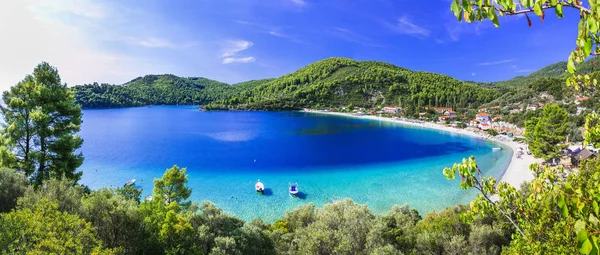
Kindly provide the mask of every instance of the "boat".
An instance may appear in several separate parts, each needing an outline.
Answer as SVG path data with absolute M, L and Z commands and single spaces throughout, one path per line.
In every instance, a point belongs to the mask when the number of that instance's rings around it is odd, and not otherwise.
M 298 196 L 299 191 L 298 188 L 298 184 L 296 183 L 290 183 L 289 190 L 289 194 L 293 196 Z
M 258 194 L 264 194 L 264 184 L 259 180 L 258 180 L 255 186 L 255 189 Z
M 125 183 L 124 186 L 125 187 L 133 186 L 136 180 L 137 179 L 131 179 L 131 180 Z
M 503 149 L 499 147 L 495 147 L 491 149 L 494 151 L 499 150 L 501 150 Z

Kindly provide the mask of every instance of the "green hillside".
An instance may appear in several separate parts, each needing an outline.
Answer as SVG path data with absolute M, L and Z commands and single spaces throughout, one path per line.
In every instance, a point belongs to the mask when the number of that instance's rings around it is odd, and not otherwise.
M 564 79 L 568 76 L 567 67 L 567 62 L 563 61 L 557 63 L 549 65 L 526 76 L 518 76 L 506 81 L 495 82 L 490 86 L 500 89 L 504 89 L 519 86 L 524 86 L 534 82 L 535 81 L 542 78 L 559 78 Z M 581 64 L 577 65 L 577 74 L 584 74 L 591 73 L 599 69 L 593 65 L 595 60 L 589 60 Z
M 458 107 L 473 107 L 490 101 L 499 95 L 496 91 L 465 83 L 445 75 L 410 70 L 387 63 L 371 61 L 358 61 L 345 58 L 329 58 L 309 65 L 293 73 L 285 75 L 279 78 L 267 81 L 252 89 L 242 91 L 230 97 L 205 105 L 206 109 L 272 110 L 283 110 L 300 109 L 304 107 L 321 107 L 338 106 L 352 104 L 356 106 L 369 107 L 391 105 L 398 105 L 415 108 L 428 105 Z
M 148 75 L 146 76 L 137 78 L 123 85 L 95 84 L 78 85 L 72 88 L 75 93 L 77 102 L 85 108 L 131 107 L 132 106 L 159 105 L 194 105 L 203 104 L 228 97 L 241 91 L 260 85 L 262 80 L 243 83 L 232 86 L 228 84 L 204 78 L 193 77 L 185 78 L 172 75 Z

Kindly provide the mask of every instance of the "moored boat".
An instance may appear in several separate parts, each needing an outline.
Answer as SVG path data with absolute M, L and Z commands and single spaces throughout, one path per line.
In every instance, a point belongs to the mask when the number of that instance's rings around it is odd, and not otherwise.
M 124 186 L 125 187 L 133 186 L 136 180 L 137 179 L 131 179 L 131 180 L 125 183 Z
M 289 194 L 294 196 L 298 196 L 299 191 L 298 188 L 298 184 L 296 183 L 290 183 L 289 190 Z
M 259 180 L 258 180 L 255 186 L 255 188 L 256 192 L 260 194 L 264 194 L 264 184 Z
M 491 149 L 495 151 L 496 150 L 502 150 L 502 148 L 500 147 L 495 147 Z

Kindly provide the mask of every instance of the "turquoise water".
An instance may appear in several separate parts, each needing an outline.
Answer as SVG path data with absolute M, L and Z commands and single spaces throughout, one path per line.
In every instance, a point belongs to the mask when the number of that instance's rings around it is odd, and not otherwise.
M 94 188 L 120 186 L 129 179 L 137 178 L 136 186 L 144 190 L 144 196 L 152 193 L 153 179 L 161 177 L 165 170 L 175 164 L 187 168 L 193 201 L 209 200 L 225 210 L 247 220 L 260 217 L 267 221 L 274 221 L 287 211 L 308 202 L 320 205 L 348 197 L 359 203 L 365 203 L 376 213 L 385 213 L 395 204 L 407 204 L 423 213 L 461 203 L 467 203 L 474 198 L 475 193 L 461 190 L 457 181 L 447 181 L 442 174 L 442 169 L 473 154 L 486 175 L 500 177 L 508 164 L 512 153 L 510 149 L 484 140 L 440 131 L 404 126 L 392 123 L 300 112 L 199 112 L 196 107 L 147 107 L 121 109 L 85 110 L 81 134 L 84 139 L 84 158 L 82 183 Z M 300 198 L 291 198 L 287 191 L 289 182 L 299 182 Z M 254 191 L 254 184 L 258 178 L 266 185 L 265 196 L 259 196 Z M 492 147 L 504 147 L 503 151 L 492 151 Z

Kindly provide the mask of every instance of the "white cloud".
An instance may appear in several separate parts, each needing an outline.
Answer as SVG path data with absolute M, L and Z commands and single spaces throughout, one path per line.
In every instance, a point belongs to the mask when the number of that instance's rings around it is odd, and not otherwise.
M 308 3 L 304 0 L 289 0 L 289 1 L 298 6 L 302 7 L 306 5 Z
M 485 62 L 477 64 L 480 66 L 484 66 L 497 65 L 502 64 L 509 63 L 514 61 L 514 59 L 505 59 L 507 60 L 502 60 L 490 62 Z
M 95 81 L 120 84 L 139 76 L 151 73 L 162 73 L 171 72 L 175 69 L 154 54 L 158 48 L 169 50 L 196 45 L 180 38 L 170 36 L 174 34 L 167 27 L 167 23 L 158 24 L 148 17 L 153 14 L 122 7 L 119 2 L 102 2 L 91 0 L 24 0 L 22 1 L 5 1 L 0 11 L 0 33 L 3 37 L 13 39 L 0 41 L 0 91 L 6 90 L 29 74 L 38 63 L 45 61 L 58 68 L 63 82 L 72 85 L 90 83 Z M 152 30 L 142 29 L 150 25 Z
M 223 58 L 222 62 L 223 64 L 238 63 L 249 63 L 254 62 L 257 60 L 253 57 L 245 57 L 239 58 L 225 57 L 227 58 Z
M 424 38 L 429 36 L 430 35 L 430 31 L 426 28 L 418 25 L 411 21 L 409 17 L 405 16 L 402 17 L 397 19 L 397 20 L 396 24 L 392 26 L 392 29 L 398 33 L 410 35 L 419 38 Z
M 470 75 L 475 76 L 476 76 L 476 72 L 475 74 L 474 72 Z
M 249 63 L 257 61 L 253 56 L 244 57 L 233 57 L 238 55 L 238 53 L 247 49 L 253 46 L 253 42 L 242 40 L 228 40 L 224 42 L 222 53 L 221 56 L 223 64 L 238 63 Z
M 229 57 L 234 55 L 238 52 L 245 50 L 251 47 L 253 44 L 252 42 L 243 40 L 228 40 L 226 41 L 225 42 L 225 47 L 221 56 L 224 57 Z

